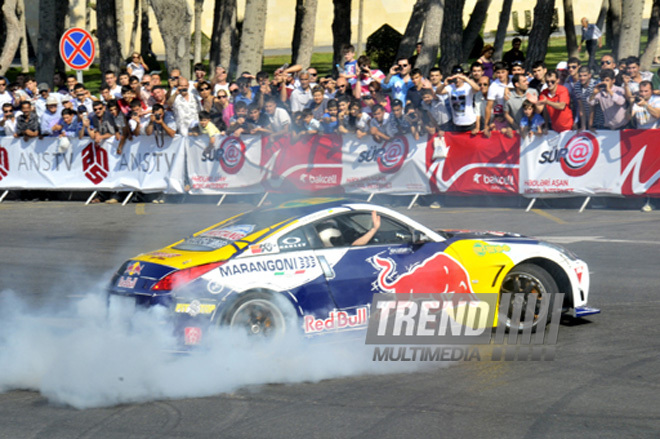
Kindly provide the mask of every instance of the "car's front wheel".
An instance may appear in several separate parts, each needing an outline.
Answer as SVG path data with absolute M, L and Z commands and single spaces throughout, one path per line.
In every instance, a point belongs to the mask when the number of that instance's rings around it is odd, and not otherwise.
M 506 326 L 508 330 L 521 331 L 530 326 L 537 331 L 540 321 L 547 321 L 546 315 L 552 308 L 552 302 L 558 290 L 557 284 L 553 278 L 545 269 L 533 264 L 522 264 L 515 267 L 507 274 L 502 283 L 500 294 L 511 293 L 511 299 L 508 307 L 506 319 Z M 532 316 L 528 314 L 528 309 L 531 305 Z M 520 309 L 520 320 L 515 316 Z M 547 305 L 543 306 L 545 300 Z

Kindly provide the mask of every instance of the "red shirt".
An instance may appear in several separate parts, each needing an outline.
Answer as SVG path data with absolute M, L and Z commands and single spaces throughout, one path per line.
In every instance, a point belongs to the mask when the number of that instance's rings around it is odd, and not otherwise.
M 544 107 L 547 109 L 552 125 L 552 130 L 559 132 L 571 130 L 573 125 L 573 115 L 570 106 L 570 98 L 568 90 L 563 85 L 557 85 L 555 96 L 550 96 L 550 92 L 547 88 L 541 92 L 540 100 L 547 100 L 553 102 L 559 102 L 566 103 L 566 107 L 562 110 L 558 110 L 547 105 Z

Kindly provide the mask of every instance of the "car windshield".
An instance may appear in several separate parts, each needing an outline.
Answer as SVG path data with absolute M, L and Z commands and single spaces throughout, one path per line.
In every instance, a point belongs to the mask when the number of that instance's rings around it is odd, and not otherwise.
M 213 251 L 240 240 L 253 233 L 270 227 L 296 216 L 296 213 L 289 209 L 274 209 L 259 209 L 245 213 L 204 232 L 195 236 L 188 237 L 184 241 L 172 248 L 177 250 L 190 251 Z M 251 244 L 255 242 L 259 239 L 250 240 Z

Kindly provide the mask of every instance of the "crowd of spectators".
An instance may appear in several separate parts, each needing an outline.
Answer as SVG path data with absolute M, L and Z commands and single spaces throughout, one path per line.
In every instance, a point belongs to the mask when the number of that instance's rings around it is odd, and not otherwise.
M 418 139 L 420 135 L 446 132 L 467 132 L 489 136 L 496 130 L 511 138 L 516 132 L 526 137 L 553 131 L 637 128 L 657 128 L 660 120 L 660 78 L 652 72 L 641 71 L 639 58 L 632 57 L 616 61 L 611 55 L 602 56 L 597 73 L 573 57 L 549 70 L 543 61 L 534 62 L 529 73 L 523 68 L 525 57 L 520 48 L 520 40 L 516 37 L 501 61 L 492 59 L 494 50 L 489 44 L 484 47 L 481 57 L 466 70 L 457 64 L 445 78 L 439 68 L 432 68 L 427 77 L 406 58 L 398 59 L 386 73 L 373 67 L 368 56 L 356 58 L 353 46 L 344 47 L 344 62 L 338 76 L 319 77 L 317 69 L 284 65 L 271 76 L 265 72 L 243 72 L 231 81 L 225 66 L 217 66 L 210 78 L 204 64 L 195 64 L 193 79 L 184 78 L 176 67 L 164 79 L 159 72 L 150 72 L 137 52 L 122 72 L 106 71 L 99 95 L 95 96 L 72 75 L 55 74 L 52 88 L 46 83 L 37 84 L 32 76 L 20 74 L 11 85 L 6 78 L 0 78 L 0 135 L 27 139 L 37 137 L 59 137 L 62 150 L 66 149 L 68 138 L 88 136 L 99 143 L 114 136 L 117 140 L 117 153 L 121 153 L 126 141 L 141 136 L 154 136 L 160 146 L 166 136 L 207 134 L 212 142 L 222 135 L 258 134 L 277 138 L 288 133 L 295 139 L 314 134 L 353 133 L 359 138 L 370 136 L 379 143 L 396 136 L 409 134 Z
M 549 71 L 543 60 L 533 63 L 529 72 L 524 69 L 525 54 L 520 50 L 521 39 L 515 38 L 501 61 L 493 59 L 493 47 L 486 44 L 479 59 L 466 70 L 460 65 L 454 66 L 446 77 L 434 66 L 426 77 L 408 58 L 399 58 L 386 73 L 373 67 L 368 56 L 356 58 L 353 46 L 343 48 L 344 62 L 338 75 L 320 77 L 316 69 L 284 65 L 271 76 L 265 72 L 243 72 L 231 81 L 225 66 L 217 66 L 210 78 L 203 64 L 195 64 L 193 79 L 184 78 L 178 68 L 172 68 L 165 79 L 159 72 L 149 72 L 139 53 L 134 53 L 124 71 L 105 73 L 99 95 L 95 96 L 72 75 L 55 74 L 52 88 L 46 83 L 37 84 L 32 76 L 19 74 L 13 84 L 0 76 L 0 135 L 28 139 L 36 137 L 58 137 L 63 152 L 72 137 L 89 137 L 100 143 L 114 136 L 117 140 L 117 153 L 121 153 L 126 141 L 141 136 L 153 136 L 161 147 L 166 136 L 207 134 L 210 140 L 209 147 L 222 135 L 260 134 L 275 139 L 288 133 L 295 140 L 305 135 L 339 133 L 353 133 L 359 138 L 370 136 L 379 143 L 396 136 L 409 134 L 418 139 L 420 135 L 446 132 L 468 132 L 489 137 L 495 130 L 511 138 L 517 132 L 525 138 L 553 131 L 637 128 L 657 128 L 660 120 L 660 78 L 652 72 L 642 71 L 637 56 L 616 61 L 612 55 L 603 55 L 597 72 L 581 63 L 580 58 L 571 58 Z

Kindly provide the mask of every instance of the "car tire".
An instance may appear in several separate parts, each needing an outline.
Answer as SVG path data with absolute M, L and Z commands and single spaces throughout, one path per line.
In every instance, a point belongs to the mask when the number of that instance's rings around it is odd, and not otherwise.
M 546 314 L 551 310 L 555 296 L 558 292 L 558 288 L 556 283 L 552 276 L 543 268 L 533 264 L 522 264 L 515 267 L 507 273 L 501 285 L 500 294 L 509 293 L 516 294 L 512 299 L 508 308 L 506 322 L 506 328 L 510 331 L 521 331 L 531 326 L 533 331 L 539 330 L 539 321 L 548 321 Z M 530 323 L 526 322 L 526 310 L 532 293 L 537 293 L 536 299 L 537 303 L 535 307 L 534 316 Z M 517 301 L 522 303 L 520 323 L 516 326 L 512 322 L 514 304 Z M 545 310 L 541 310 L 541 300 L 545 297 L 549 297 L 549 304 Z
M 234 330 L 244 331 L 250 336 L 268 338 L 282 335 L 290 331 L 293 324 L 292 318 L 295 314 L 292 307 L 282 298 L 277 298 L 275 295 L 263 292 L 250 292 L 246 293 L 230 307 L 223 322 L 225 325 Z

